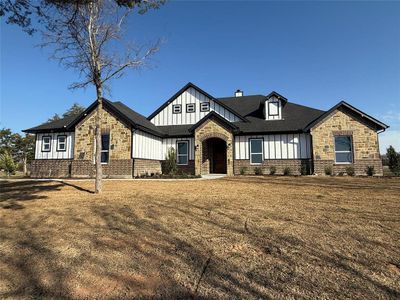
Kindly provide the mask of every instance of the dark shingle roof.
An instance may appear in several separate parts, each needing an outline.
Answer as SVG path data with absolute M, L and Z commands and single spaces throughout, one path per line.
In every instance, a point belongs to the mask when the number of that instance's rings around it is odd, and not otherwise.
M 117 110 L 125 116 L 126 116 L 129 121 L 130 121 L 132 126 L 137 127 L 138 127 L 143 130 L 148 129 L 156 134 L 161 135 L 163 135 L 163 132 L 156 126 L 152 123 L 145 117 L 142 115 L 131 109 L 120 101 L 116 101 L 118 102 L 110 102 L 110 106 L 111 105 Z
M 307 131 L 333 110 L 342 106 L 352 111 L 364 119 L 375 124 L 377 129 L 388 127 L 384 124 L 351 106 L 343 101 L 333 107 L 328 112 L 289 102 L 282 96 L 274 92 L 267 96 L 259 95 L 254 95 L 238 97 L 229 97 L 214 99 L 219 103 L 233 111 L 244 119 L 243 121 L 235 122 L 231 124 L 239 129 L 235 132 L 242 134 L 275 133 Z M 105 108 L 117 115 L 120 119 L 133 128 L 139 129 L 160 137 L 169 137 L 188 136 L 192 135 L 193 124 L 183 125 L 156 126 L 147 118 L 131 109 L 120 101 L 114 102 L 104 99 L 103 103 Z M 78 116 L 67 117 L 60 120 L 46 123 L 23 131 L 34 133 L 38 132 L 61 131 L 73 131 L 76 124 L 97 106 L 96 100 L 83 113 Z M 283 100 L 282 113 L 283 120 L 276 120 L 266 121 L 264 117 L 264 112 L 265 102 L 271 94 L 277 95 Z M 217 113 L 210 112 L 210 116 Z
M 324 113 L 324 111 L 288 102 L 284 102 L 282 110 L 283 119 L 279 120 L 265 121 L 264 114 L 264 107 L 267 97 L 262 95 L 254 95 L 252 96 L 233 97 L 225 98 L 220 98 L 219 100 L 228 106 L 230 106 L 247 119 L 250 122 L 235 122 L 234 124 L 239 127 L 240 131 L 244 133 L 280 132 L 302 131 L 307 125 Z
M 175 125 L 161 126 L 157 126 L 158 129 L 167 137 L 190 136 L 193 133 L 188 130 L 194 125 L 192 124 L 188 124 L 190 125 Z
M 74 115 L 76 116 L 69 116 L 56 121 L 48 122 L 42 124 L 38 126 L 30 128 L 22 131 L 27 132 L 33 133 L 38 132 L 61 131 L 71 131 L 68 127 L 69 124 L 74 121 L 74 119 L 78 116 Z
M 132 126 L 133 128 L 137 128 L 155 135 L 162 136 L 165 134 L 161 131 L 144 116 L 134 111 L 121 102 L 112 102 L 106 99 L 103 99 L 103 104 L 104 108 L 109 110 L 115 114 L 120 118 L 128 125 Z M 48 123 L 45 123 L 36 127 L 24 130 L 24 132 L 36 133 L 37 132 L 62 131 L 73 131 L 76 124 L 90 113 L 97 106 L 97 102 L 95 100 L 81 115 L 64 118 L 60 120 Z

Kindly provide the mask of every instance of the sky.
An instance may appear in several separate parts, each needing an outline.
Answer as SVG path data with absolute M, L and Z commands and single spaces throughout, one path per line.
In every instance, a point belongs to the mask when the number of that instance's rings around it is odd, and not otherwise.
M 125 41 L 141 44 L 149 44 L 161 38 L 163 42 L 161 49 L 150 62 L 149 66 L 141 70 L 130 70 L 123 77 L 110 82 L 111 93 L 105 96 L 111 100 L 123 102 L 146 117 L 188 82 L 192 82 L 215 97 L 233 96 L 235 89 L 242 89 L 245 95 L 256 94 L 267 94 L 273 90 L 283 95 L 291 102 L 327 110 L 340 101 L 344 100 L 390 126 L 386 132 L 380 134 L 380 147 L 383 154 L 390 143 L 400 151 L 400 2 L 255 2 L 223 1 L 219 2 L 171 1 L 161 8 L 143 15 L 134 14 L 128 20 Z M 68 85 L 79 80 L 79 74 L 74 70 L 65 68 L 49 58 L 51 50 L 37 47 L 41 40 L 39 35 L 29 36 L 16 26 L 6 24 L 1 19 L 0 76 L 0 127 L 7 127 L 17 132 L 40 124 L 56 113 L 61 114 L 75 102 L 87 107 L 96 98 L 93 86 L 84 90 L 69 90 Z

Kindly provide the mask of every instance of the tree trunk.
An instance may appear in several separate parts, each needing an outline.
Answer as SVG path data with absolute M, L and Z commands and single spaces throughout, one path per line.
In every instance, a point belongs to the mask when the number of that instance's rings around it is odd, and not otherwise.
M 26 177 L 27 174 L 27 155 L 28 154 L 24 153 L 23 162 L 23 172 Z
M 95 162 L 96 171 L 95 186 L 95 193 L 101 193 L 102 191 L 102 176 L 101 153 L 101 114 L 103 105 L 102 97 L 102 93 L 101 86 L 96 86 L 97 98 L 98 103 L 97 108 L 96 118 L 96 122 L 95 137 L 96 141 Z

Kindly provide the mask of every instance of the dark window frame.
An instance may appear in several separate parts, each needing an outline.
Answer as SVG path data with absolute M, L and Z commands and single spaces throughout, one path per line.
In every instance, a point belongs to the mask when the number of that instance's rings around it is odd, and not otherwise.
M 109 133 L 103 133 L 101 134 L 101 138 L 102 140 L 103 136 L 108 135 L 108 148 L 107 150 L 103 150 L 102 147 L 103 149 L 102 145 L 103 147 L 103 143 L 101 140 L 101 154 L 104 152 L 105 153 L 107 153 L 107 160 L 106 162 L 102 162 L 101 159 L 102 155 L 101 155 L 100 156 L 100 160 L 101 164 L 108 164 L 110 159 L 110 150 L 111 134 Z
M 196 104 L 194 103 L 187 103 L 186 106 L 186 113 L 195 113 L 196 111 Z M 191 106 L 193 107 L 193 111 L 188 111 L 188 107 L 189 107 Z
M 175 114 L 181 114 L 182 112 L 182 105 L 180 104 L 176 104 L 172 105 L 172 113 Z M 179 107 L 179 112 L 177 112 L 175 111 L 175 107 Z
M 188 140 L 177 140 L 176 143 L 176 154 L 177 164 L 178 166 L 183 165 L 187 165 L 189 164 L 190 148 L 190 141 Z M 179 149 L 178 144 L 181 143 L 186 143 L 187 145 L 187 153 L 188 154 L 184 155 L 179 154 Z M 179 156 L 187 156 L 187 163 L 185 164 L 180 164 L 179 161 Z
M 50 135 L 46 135 L 42 136 L 41 152 L 51 152 L 52 136 Z M 49 138 L 49 149 L 47 150 L 44 149 L 44 143 L 45 145 L 44 140 L 45 138 Z
M 250 165 L 262 165 L 262 164 L 264 160 L 264 138 L 262 137 L 258 138 L 250 138 L 248 139 L 249 147 L 249 155 Z M 250 152 L 252 151 L 251 146 L 251 141 L 254 140 L 261 140 L 261 153 L 257 152 L 254 153 Z M 252 154 L 261 154 L 262 158 L 261 163 L 253 163 L 252 160 Z
M 200 112 L 206 112 L 210 111 L 210 102 L 201 102 L 200 105 Z M 205 110 L 203 107 L 204 103 L 206 105 L 207 105 Z
M 67 150 L 67 135 L 57 135 L 57 142 L 56 151 L 59 152 L 66 152 Z M 65 143 L 64 141 L 65 146 L 64 150 L 60 150 L 59 146 L 60 142 L 59 144 L 59 139 L 60 137 L 64 137 L 65 139 Z
M 279 116 L 279 105 L 280 107 L 279 101 L 269 101 L 268 104 L 268 116 Z M 278 104 L 277 105 L 277 112 L 276 114 L 272 114 L 271 112 L 270 105 L 274 103 Z
M 340 165 L 349 165 L 354 164 L 354 153 L 353 140 L 353 136 L 348 134 L 343 134 L 345 135 L 335 135 L 333 136 L 334 150 L 334 158 L 335 164 Z M 350 144 L 351 150 L 349 151 L 337 151 L 336 148 L 336 138 L 340 138 L 338 137 L 349 137 L 350 139 Z M 338 162 L 336 157 L 336 153 L 351 153 L 351 162 Z

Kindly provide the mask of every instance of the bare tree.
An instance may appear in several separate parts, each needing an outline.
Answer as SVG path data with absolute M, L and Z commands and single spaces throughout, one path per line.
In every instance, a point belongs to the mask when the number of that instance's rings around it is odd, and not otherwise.
M 96 177 L 95 186 L 95 192 L 99 194 L 102 190 L 101 141 L 101 113 L 103 106 L 103 92 L 109 88 L 108 83 L 111 79 L 121 77 L 126 69 L 133 68 L 141 68 L 147 65 L 149 59 L 159 50 L 160 41 L 146 47 L 129 44 L 124 46 L 124 53 L 117 51 L 116 42 L 122 44 L 123 29 L 126 19 L 134 10 L 135 6 L 118 5 L 118 1 L 108 0 L 91 0 L 81 1 L 54 1 L 42 11 L 44 29 L 41 29 L 44 39 L 42 46 L 49 46 L 54 50 L 52 58 L 57 59 L 65 66 L 79 71 L 81 80 L 71 85 L 71 88 L 84 88 L 90 85 L 95 87 L 98 102 L 95 123 L 95 139 L 96 143 L 95 152 Z M 139 3 L 139 13 L 146 12 L 148 8 L 158 8 L 165 1 L 153 0 L 147 1 L 132 1 L 133 4 Z

